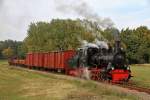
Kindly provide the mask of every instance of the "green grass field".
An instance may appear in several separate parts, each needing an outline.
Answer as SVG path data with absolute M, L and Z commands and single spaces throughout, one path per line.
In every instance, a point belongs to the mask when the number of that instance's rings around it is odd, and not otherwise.
M 138 86 L 145 87 L 150 89 L 150 64 L 147 64 L 143 65 L 132 65 L 131 68 L 132 74 L 134 77 L 133 76 L 131 80 Z
M 13 66 L 9 66 L 6 61 L 0 61 L 0 100 L 111 100 L 139 100 L 143 98 L 148 98 L 147 95 L 141 96 L 137 93 L 130 91 L 126 89 L 104 84 L 91 81 L 88 81 L 75 78 L 63 75 L 57 75 L 49 73 L 42 72 L 19 68 Z M 138 80 L 135 77 L 134 81 L 140 82 L 145 81 L 144 79 Z M 136 68 L 139 68 L 137 67 L 133 67 L 133 68 L 136 72 Z

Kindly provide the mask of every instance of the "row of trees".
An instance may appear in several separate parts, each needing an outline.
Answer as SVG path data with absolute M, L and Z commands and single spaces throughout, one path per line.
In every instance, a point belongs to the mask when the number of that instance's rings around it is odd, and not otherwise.
M 24 51 L 28 49 L 24 49 L 25 46 L 22 45 L 24 44 L 20 41 L 6 40 L 4 41 L 0 41 L 0 59 L 3 59 L 8 58 L 13 56 L 17 56 L 21 58 L 22 58 L 26 55 L 24 54 L 28 51 Z
M 113 42 L 113 35 L 116 30 L 117 29 L 112 28 L 110 29 L 102 30 L 99 24 L 98 23 L 86 20 L 79 20 L 81 19 L 73 20 L 69 19 L 65 20 L 59 19 L 53 19 L 52 21 L 48 23 L 44 22 L 31 23 L 30 25 L 27 34 L 29 35 L 25 38 L 24 42 L 27 47 L 29 52 L 39 52 L 54 51 L 61 50 L 76 49 L 82 45 L 83 40 L 85 40 L 88 42 L 94 42 L 95 40 L 96 39 L 105 41 L 109 41 L 109 40 Z
M 122 30 L 120 34 L 122 42 L 125 44 L 127 56 L 130 63 L 150 63 L 150 31 L 146 26 L 142 26 L 140 27 L 139 27 L 135 29 L 130 29 L 128 28 L 124 30 Z
M 83 44 L 81 44 L 83 40 L 87 40 L 89 42 L 94 42 L 95 39 L 108 41 L 112 46 L 114 42 L 114 37 L 116 34 L 116 30 L 118 29 L 113 28 L 101 29 L 101 28 L 98 23 L 89 21 L 87 20 L 79 20 L 81 19 L 73 20 L 69 20 L 71 19 L 65 20 L 57 19 L 53 19 L 51 22 L 47 23 L 43 22 L 33 23 L 32 22 L 28 30 L 28 37 L 25 38 L 24 42 L 27 47 L 29 52 L 39 52 L 51 51 L 60 50 L 75 49 L 81 46 Z M 143 26 L 142 26 L 135 29 L 129 29 L 129 28 L 121 30 L 120 32 L 118 31 L 122 41 L 122 47 L 126 50 L 127 56 L 128 60 L 129 58 L 129 63 L 149 63 L 150 61 L 150 31 L 147 27 Z
M 81 41 L 84 40 L 88 40 L 86 41 L 92 42 L 95 38 L 95 36 L 93 35 L 80 24 L 80 20 L 63 20 L 55 19 L 57 20 L 53 20 L 49 23 L 41 22 L 35 23 L 31 23 L 31 24 L 28 31 L 28 35 L 25 39 L 24 41 L 27 47 L 30 52 L 33 51 L 33 52 L 38 51 L 42 52 L 56 50 L 60 50 L 75 49 L 81 45 Z
M 44 52 L 61 50 L 76 49 L 82 45 L 82 41 L 85 40 L 89 42 L 93 42 L 96 40 L 95 39 L 107 41 L 108 42 L 112 45 L 114 44 L 114 36 L 116 36 L 118 32 L 120 37 L 122 41 L 122 46 L 126 51 L 127 58 L 129 59 L 129 63 L 150 63 L 150 31 L 147 27 L 143 26 L 139 27 L 135 29 L 129 29 L 129 28 L 121 30 L 120 33 L 117 29 L 113 28 L 101 29 L 100 25 L 98 23 L 89 21 L 88 20 L 84 20 L 76 19 L 78 20 L 64 19 L 66 20 L 58 19 L 54 19 L 50 22 L 43 22 L 31 23 L 27 32 L 28 36 L 24 39 L 23 43 L 21 42 L 12 41 L 8 40 L 9 41 L 0 42 L 0 56 L 8 54 L 7 56 L 10 55 L 17 55 L 21 57 L 25 56 L 25 53 L 30 52 Z M 13 54 L 9 53 L 8 52 L 12 51 L 14 52 Z M 2 46 L 3 43 L 6 46 Z M 12 45 L 7 45 L 7 44 L 11 44 Z

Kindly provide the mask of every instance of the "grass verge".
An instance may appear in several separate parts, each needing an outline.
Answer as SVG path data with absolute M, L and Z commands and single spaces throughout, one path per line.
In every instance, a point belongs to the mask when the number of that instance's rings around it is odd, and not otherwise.
M 147 65 L 132 65 L 131 67 L 132 75 L 135 77 L 132 77 L 131 81 L 135 83 L 135 85 L 143 87 L 148 88 L 150 89 L 150 64 L 145 64 Z

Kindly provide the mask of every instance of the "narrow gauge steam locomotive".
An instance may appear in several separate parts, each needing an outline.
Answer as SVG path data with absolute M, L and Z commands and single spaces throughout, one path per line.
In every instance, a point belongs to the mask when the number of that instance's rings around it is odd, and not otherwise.
M 18 59 L 10 59 L 9 62 L 10 65 L 15 65 L 24 66 L 28 68 L 32 68 L 45 69 L 50 71 L 65 72 L 66 75 L 74 76 L 76 77 L 89 78 L 93 80 L 108 80 L 115 83 L 126 81 L 126 82 L 130 79 L 131 75 L 130 67 L 127 65 L 126 60 L 125 52 L 122 49 L 120 45 L 120 41 L 116 41 L 115 44 L 114 48 L 113 48 L 104 42 L 103 41 L 99 41 L 97 44 L 93 44 L 89 43 L 78 49 L 77 51 L 73 50 L 69 50 L 56 52 L 40 53 L 29 53 L 27 54 L 25 59 L 22 60 Z
M 81 75 L 79 76 L 82 77 L 82 75 L 84 75 L 83 77 L 89 78 L 87 77 L 89 77 L 93 79 L 94 80 L 108 80 L 113 82 L 117 82 L 126 81 L 126 82 L 130 79 L 131 75 L 130 67 L 127 64 L 125 52 L 123 50 L 120 45 L 120 41 L 118 40 L 119 41 L 115 41 L 115 45 L 113 49 L 110 45 L 108 46 L 105 42 L 101 41 L 100 41 L 96 44 L 90 44 L 90 43 L 85 45 L 84 47 L 79 49 L 77 53 L 74 57 L 71 62 L 76 62 L 75 66 L 77 66 L 80 68 L 75 69 L 80 71 L 72 71 L 72 75 L 75 76 Z M 86 66 L 90 72 L 86 71 Z M 79 73 L 76 73 L 77 72 Z M 89 73 L 91 74 L 88 74 Z

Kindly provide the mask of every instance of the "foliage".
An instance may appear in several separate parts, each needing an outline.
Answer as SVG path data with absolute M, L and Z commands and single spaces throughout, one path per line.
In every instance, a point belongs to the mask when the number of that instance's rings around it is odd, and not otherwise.
M 127 52 L 127 56 L 131 64 L 132 63 L 150 63 L 150 31 L 147 27 L 143 26 L 142 26 L 140 27 L 139 27 L 135 29 L 132 30 L 128 28 L 124 30 L 121 31 L 121 38 L 123 42 L 127 47 L 126 52 Z
M 26 54 L 28 51 L 28 50 L 25 44 L 23 42 L 22 44 L 18 46 L 17 51 L 18 49 L 18 54 L 16 55 L 20 58 L 25 58 Z
M 26 53 L 29 52 L 45 52 L 61 50 L 76 49 L 81 46 L 81 43 L 85 40 L 89 42 L 94 42 L 95 40 L 96 39 L 105 41 L 109 42 L 109 44 L 113 46 L 115 42 L 115 40 L 119 38 L 120 37 L 122 44 L 121 42 L 122 47 L 126 50 L 126 55 L 128 59 L 129 63 L 150 63 L 150 30 L 145 26 L 141 26 L 135 29 L 128 29 L 130 28 L 122 29 L 119 33 L 118 29 L 114 28 L 101 29 L 98 23 L 94 22 L 84 19 L 83 20 L 79 19 L 74 20 L 68 19 L 54 19 L 49 22 L 43 22 L 31 23 L 27 32 L 27 36 L 24 40 L 23 42 L 17 41 L 8 40 L 4 41 L 0 41 L 0 58 L 3 58 L 2 51 L 6 51 L 9 48 L 13 50 L 13 55 L 22 58 L 24 58 Z
M 20 58 L 20 56 L 25 54 L 21 54 L 22 50 L 25 51 L 23 49 L 19 49 L 22 47 L 22 42 L 20 41 L 6 40 L 4 41 L 0 41 L 0 57 L 1 59 L 4 58 L 3 54 L 2 53 L 3 51 L 9 48 L 13 50 L 13 56 L 19 56 Z M 27 50 L 26 49 L 26 51 L 27 51 Z
M 71 49 L 75 49 L 81 45 L 81 41 L 84 40 L 86 40 L 90 42 L 94 40 L 95 38 L 93 35 L 80 24 L 80 20 L 69 20 L 71 19 L 66 20 L 54 19 L 49 23 L 41 22 L 35 23 L 31 23 L 31 24 L 28 30 L 28 36 L 24 41 L 29 51 L 29 52 L 34 51 L 39 51 L 41 52 L 46 51 L 63 50 Z
M 5 49 L 2 51 L 3 56 L 7 58 L 8 58 L 14 55 L 14 53 L 13 49 L 9 48 Z

